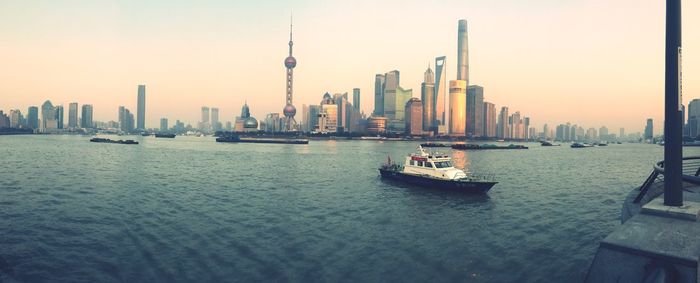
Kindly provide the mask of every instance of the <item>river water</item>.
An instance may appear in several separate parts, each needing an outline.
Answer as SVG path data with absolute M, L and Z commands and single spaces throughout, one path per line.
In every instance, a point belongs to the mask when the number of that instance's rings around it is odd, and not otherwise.
M 393 160 L 402 160 L 405 154 L 416 151 L 416 142 L 342 141 L 313 141 L 308 145 L 242 144 L 218 144 L 210 137 L 178 137 L 170 140 L 136 136 L 140 146 L 90 143 L 85 136 L 1 136 L 0 149 L 0 282 L 246 282 L 253 281 L 334 282 L 581 282 L 600 241 L 619 224 L 619 213 L 624 197 L 651 172 L 652 163 L 662 159 L 663 147 L 640 144 L 626 144 L 592 148 L 544 147 L 530 142 L 530 150 L 449 151 L 458 166 L 479 173 L 494 173 L 499 183 L 486 195 L 472 195 L 399 185 L 380 180 L 377 168 L 390 154 Z

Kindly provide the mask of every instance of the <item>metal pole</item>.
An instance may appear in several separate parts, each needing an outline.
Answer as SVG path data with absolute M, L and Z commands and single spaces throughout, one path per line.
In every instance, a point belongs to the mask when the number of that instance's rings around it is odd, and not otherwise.
M 665 140 L 664 157 L 664 204 L 668 206 L 683 206 L 682 178 L 682 130 L 681 107 L 682 100 L 681 95 L 680 71 L 681 51 L 681 0 L 666 0 L 666 40 L 665 63 L 665 115 L 664 136 Z

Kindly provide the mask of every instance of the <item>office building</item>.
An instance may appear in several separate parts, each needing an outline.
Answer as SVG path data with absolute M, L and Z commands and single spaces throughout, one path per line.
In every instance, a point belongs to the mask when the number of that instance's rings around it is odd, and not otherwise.
M 318 125 L 317 132 L 324 133 L 336 133 L 338 129 L 338 105 L 329 93 L 325 93 L 320 104 L 320 111 L 318 115 Z
M 482 137 L 484 130 L 484 117 L 483 108 L 484 102 L 483 87 L 477 85 L 473 85 L 468 87 L 467 92 L 467 125 L 466 132 L 467 136 L 472 137 Z
M 421 100 L 417 98 L 412 98 L 405 104 L 405 130 L 406 134 L 413 136 L 418 136 L 423 134 L 423 104 Z
M 168 119 L 166 118 L 161 118 L 160 121 L 160 131 L 168 131 Z
M 79 125 L 83 128 L 89 129 L 94 127 L 93 118 L 93 106 L 89 104 L 85 104 L 82 106 L 81 117 L 81 125 Z
M 501 139 L 506 139 L 510 138 L 509 119 L 509 111 L 508 107 L 504 106 L 503 106 L 500 111 L 498 118 L 497 137 Z
M 457 80 L 464 80 L 469 86 L 469 71 L 468 48 L 468 31 L 467 20 L 462 19 L 458 21 L 458 43 L 457 66 Z
M 495 104 L 488 102 L 483 102 L 483 125 L 484 129 L 483 132 L 483 136 L 486 137 L 492 138 L 497 136 L 497 116 Z
M 56 116 L 57 128 L 58 129 L 63 129 L 64 127 L 64 107 L 61 105 L 59 105 L 55 107 Z
M 649 140 L 653 142 L 653 133 L 654 135 L 653 126 L 653 119 L 649 118 L 647 120 L 644 132 L 644 138 L 645 140 Z
M 625 130 L 624 128 L 620 128 L 619 131 L 619 138 L 621 139 L 625 137 Z
M 435 132 L 436 128 L 435 124 L 436 122 L 435 118 L 436 114 L 435 103 L 436 105 L 435 96 L 435 86 L 434 82 L 435 78 L 435 75 L 432 70 L 428 67 L 424 74 L 424 79 L 421 85 L 421 100 L 423 103 L 423 107 L 422 122 L 424 131 L 431 131 Z
M 462 80 L 451 80 L 449 83 L 449 99 L 450 103 L 449 112 L 449 135 L 458 137 L 465 136 L 466 128 L 466 106 L 466 94 L 467 88 L 466 81 Z
M 210 108 L 206 106 L 202 106 L 201 109 L 201 119 L 199 123 L 198 128 L 203 131 L 208 131 L 210 128 Z
M 145 126 L 145 114 L 146 92 L 145 85 L 138 85 L 137 104 L 137 123 L 136 128 L 140 130 L 142 130 L 146 129 Z
M 78 123 L 78 103 L 69 103 L 69 115 L 68 128 L 76 128 L 79 126 Z
M 27 114 L 27 127 L 31 129 L 39 129 L 40 125 L 39 124 L 39 112 L 38 107 L 34 106 L 30 106 L 28 109 Z
M 47 100 L 42 105 L 41 109 L 40 132 L 52 132 L 58 129 L 57 113 L 56 109 L 51 102 Z
M 688 103 L 687 116 L 687 135 L 691 137 L 697 137 L 700 133 L 700 99 L 693 99 Z
M 438 135 L 443 135 L 447 133 L 446 122 L 446 113 L 445 109 L 446 105 L 446 94 L 447 90 L 446 81 L 446 56 L 441 56 L 435 58 L 435 79 L 434 81 L 435 85 L 434 90 L 435 96 L 434 101 L 435 99 L 435 121 L 434 126 Z
M 217 108 L 211 108 L 211 126 L 214 131 L 220 131 L 222 127 L 222 126 L 219 120 L 219 109 Z
M 375 106 L 374 110 L 373 115 L 378 116 L 384 116 L 384 94 L 385 76 L 382 74 L 376 74 L 375 77 L 375 101 L 374 99 Z
M 355 109 L 355 111 L 360 112 L 361 112 L 360 103 L 360 89 L 358 88 L 353 88 L 353 99 L 352 103 Z

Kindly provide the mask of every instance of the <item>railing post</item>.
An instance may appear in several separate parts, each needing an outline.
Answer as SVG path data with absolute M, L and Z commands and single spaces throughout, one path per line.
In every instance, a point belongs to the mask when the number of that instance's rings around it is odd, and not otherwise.
M 665 109 L 664 136 L 665 140 L 664 157 L 664 204 L 668 206 L 683 206 L 682 177 L 682 130 L 681 107 L 682 100 L 681 75 L 681 0 L 666 0 L 666 23 L 665 68 Z

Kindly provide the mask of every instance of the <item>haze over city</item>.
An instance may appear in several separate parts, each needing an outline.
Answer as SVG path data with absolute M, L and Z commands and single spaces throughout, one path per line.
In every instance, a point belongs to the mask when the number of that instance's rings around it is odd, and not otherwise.
M 95 105 L 95 121 L 116 120 L 119 104 L 135 109 L 137 84 L 148 85 L 147 127 L 156 127 L 161 116 L 196 124 L 201 106 L 219 107 L 222 121 L 233 121 L 246 99 L 253 116 L 262 117 L 271 112 L 281 112 L 284 102 L 284 60 L 286 56 L 290 16 L 294 18 L 294 50 L 298 63 L 294 75 L 294 103 L 299 110 L 303 104 L 318 104 L 324 93 L 350 92 L 357 87 L 362 91 L 362 110 L 368 114 L 373 110 L 374 75 L 396 69 L 402 73 L 401 86 L 413 89 L 413 97 L 419 97 L 423 73 L 429 64 L 433 69 L 435 56 L 447 56 L 447 79 L 456 77 L 457 19 L 467 19 L 469 23 L 470 84 L 483 85 L 485 100 L 529 114 L 535 127 L 570 122 L 590 127 L 627 128 L 629 132 L 642 130 L 646 117 L 656 120 L 655 132 L 660 133 L 663 109 L 663 42 L 664 34 L 663 1 L 446 1 L 434 4 L 421 1 L 363 1 L 341 2 L 308 1 L 253 3 L 142 2 L 138 1 L 100 2 L 44 2 L 40 5 L 23 1 L 0 1 L 0 61 L 4 67 L 0 71 L 0 109 L 24 109 L 47 100 L 66 106 L 72 102 Z M 683 83 L 684 103 L 700 96 L 700 38 L 686 28 L 683 43 Z M 689 15 L 700 13 L 700 3 L 685 1 L 683 22 L 684 26 L 700 26 L 700 20 Z

